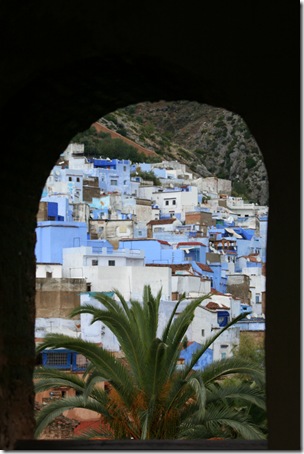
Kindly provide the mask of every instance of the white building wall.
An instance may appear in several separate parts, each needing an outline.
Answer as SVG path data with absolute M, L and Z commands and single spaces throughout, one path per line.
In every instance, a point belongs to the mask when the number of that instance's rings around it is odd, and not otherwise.
M 43 339 L 47 334 L 54 333 L 62 334 L 67 335 L 71 337 L 77 338 L 81 336 L 80 326 L 80 320 L 78 319 L 71 320 L 66 318 L 57 318 L 53 317 L 49 318 L 43 318 L 37 317 L 35 320 L 35 339 Z
M 201 277 L 182 275 L 173 275 L 172 278 L 172 292 L 177 292 L 182 295 L 185 291 L 186 296 L 193 296 L 194 293 L 198 295 L 202 294 L 206 294 L 210 292 L 211 288 L 211 280 L 201 280 Z
M 222 179 L 214 177 L 208 177 L 204 178 L 198 178 L 191 183 L 198 187 L 200 192 L 204 192 L 216 194 L 225 194 L 230 195 L 231 193 L 231 182 L 230 180 Z
M 63 277 L 76 278 L 85 278 L 92 283 L 96 281 L 94 277 L 99 275 L 97 270 L 101 269 L 102 270 L 109 267 L 112 273 L 116 273 L 116 267 L 144 267 L 144 251 L 138 250 L 121 249 L 118 251 L 111 253 L 107 253 L 107 248 L 103 248 L 101 254 L 95 253 L 97 254 L 92 253 L 92 247 L 80 247 L 76 248 L 63 248 Z M 114 262 L 114 266 L 110 266 L 109 261 Z
M 188 340 L 195 341 L 199 343 L 204 343 L 210 337 L 214 335 L 218 332 L 217 313 L 215 312 L 211 312 L 200 307 L 198 307 L 195 312 L 195 316 L 193 321 L 191 324 L 187 333 Z M 239 344 L 239 328 L 234 328 L 232 327 L 227 330 L 217 338 L 210 348 L 213 348 L 213 360 L 215 361 L 220 360 L 226 353 L 226 357 L 231 357 L 233 354 L 233 348 Z M 220 347 L 223 345 L 228 347 Z
M 93 169 L 94 167 L 93 163 L 89 163 L 85 157 L 69 157 L 68 166 L 69 169 L 80 170 L 86 170 Z
M 262 314 L 262 293 L 266 291 L 266 278 L 261 272 L 261 268 L 254 268 L 248 267 L 250 268 L 243 268 L 243 273 L 248 275 L 250 278 L 250 283 L 251 299 L 250 303 L 252 307 L 253 314 L 260 315 Z M 257 299 L 260 301 L 257 303 Z
M 44 278 L 48 277 L 48 273 L 52 273 L 52 278 L 62 278 L 63 276 L 62 270 L 62 266 L 63 265 L 59 264 L 58 264 L 36 263 L 36 278 Z
M 91 291 L 112 291 L 114 288 L 120 291 L 126 299 L 132 298 L 141 299 L 144 285 L 150 285 L 153 293 L 157 293 L 162 287 L 162 297 L 167 300 L 171 298 L 172 291 L 171 278 L 171 268 L 162 267 L 159 269 L 155 267 L 133 266 L 124 265 L 120 266 L 77 266 L 77 263 L 73 264 L 71 254 L 69 264 L 64 262 L 63 271 L 63 277 L 84 278 L 91 284 Z
M 139 186 L 137 193 L 137 197 L 139 198 L 151 200 L 154 200 L 153 194 L 157 189 L 157 187 L 155 186 Z
M 181 221 L 185 221 L 185 213 L 188 211 L 193 211 L 198 204 L 198 194 L 197 187 L 191 186 L 191 191 L 173 191 L 155 192 L 152 196 L 156 203 L 159 207 L 162 214 L 168 215 L 173 212 L 181 215 Z

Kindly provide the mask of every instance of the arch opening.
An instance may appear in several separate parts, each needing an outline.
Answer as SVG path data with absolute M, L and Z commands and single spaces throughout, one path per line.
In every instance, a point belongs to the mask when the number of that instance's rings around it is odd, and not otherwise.
M 173 188 L 175 183 L 181 186 L 189 184 L 190 186 L 193 181 L 193 176 L 190 172 L 194 172 L 198 178 L 203 178 L 199 176 L 203 173 L 208 180 L 205 184 L 201 183 L 201 187 L 196 180 L 196 183 L 202 192 L 199 205 L 203 210 L 214 214 L 214 225 L 212 226 L 212 216 L 209 217 L 211 221 L 209 226 L 212 232 L 211 233 L 216 235 L 218 234 L 220 235 L 221 230 L 225 231 L 223 238 L 230 243 L 230 241 L 235 242 L 230 244 L 229 250 L 221 250 L 218 247 L 218 242 L 212 244 L 212 250 L 208 251 L 210 253 L 214 252 L 218 257 L 222 255 L 221 254 L 225 256 L 225 260 L 223 262 L 226 262 L 227 266 L 222 269 L 227 269 L 231 276 L 234 272 L 237 277 L 241 274 L 243 270 L 239 263 L 236 270 L 236 256 L 244 257 L 245 262 L 244 262 L 243 266 L 245 266 L 246 258 L 248 261 L 248 266 L 246 271 L 249 272 L 248 270 L 253 263 L 257 264 L 259 261 L 261 266 L 256 267 L 257 274 L 264 279 L 263 286 L 261 283 L 259 284 L 253 282 L 254 278 L 252 277 L 249 278 L 247 284 L 247 296 L 244 300 L 244 292 L 241 299 L 239 292 L 241 287 L 239 286 L 238 291 L 234 286 L 233 280 L 230 280 L 229 288 L 227 291 L 227 285 L 225 285 L 221 282 L 217 282 L 217 286 L 215 285 L 213 286 L 214 290 L 221 291 L 223 295 L 230 292 L 228 290 L 232 291 L 233 297 L 237 300 L 242 300 L 243 305 L 239 306 L 244 310 L 245 303 L 249 302 L 249 306 L 254 306 L 253 314 L 255 318 L 259 318 L 260 324 L 263 324 L 265 316 L 265 307 L 266 306 L 262 307 L 262 292 L 265 298 L 265 276 L 262 275 L 262 264 L 266 265 L 266 237 L 267 229 L 264 229 L 262 234 L 264 243 L 262 247 L 260 245 L 255 248 L 253 247 L 254 239 L 251 242 L 251 247 L 249 244 L 252 237 L 252 234 L 250 238 L 244 233 L 243 238 L 237 231 L 245 231 L 248 229 L 252 231 L 256 229 L 256 220 L 255 215 L 267 215 L 268 211 L 268 206 L 261 207 L 257 202 L 261 200 L 264 202 L 268 201 L 267 178 L 266 169 L 264 169 L 264 175 L 261 171 L 263 177 L 264 185 L 264 193 L 261 191 L 255 194 L 253 190 L 249 191 L 247 194 L 243 192 L 237 192 L 240 191 L 240 187 L 244 191 L 245 184 L 242 185 L 238 184 L 232 189 L 231 185 L 229 186 L 228 182 L 230 177 L 229 173 L 223 174 L 223 171 L 229 171 L 227 162 L 224 161 L 224 165 L 220 170 L 213 168 L 214 172 L 218 171 L 220 176 L 218 177 L 210 172 L 206 167 L 203 167 L 203 161 L 201 164 L 201 168 L 199 173 L 198 170 L 198 158 L 201 154 L 202 148 L 206 148 L 209 143 L 209 148 L 211 148 L 210 143 L 208 140 L 202 144 L 200 143 L 196 144 L 196 146 L 191 145 L 190 148 L 194 148 L 194 152 L 192 156 L 192 160 L 196 158 L 195 164 L 189 166 L 190 154 L 186 152 L 185 146 L 183 147 L 182 143 L 175 144 L 175 147 L 167 143 L 165 145 L 165 152 L 163 148 L 164 146 L 164 142 L 160 137 L 160 140 L 156 139 L 152 145 L 151 142 L 151 135 L 155 137 L 155 130 L 158 128 L 148 120 L 153 117 L 153 112 L 155 117 L 155 111 L 160 111 L 160 117 L 164 117 L 164 112 L 169 111 L 168 116 L 172 115 L 172 110 L 175 111 L 182 107 L 186 110 L 186 113 L 183 113 L 184 117 L 189 117 L 192 108 L 193 113 L 201 105 L 195 102 L 183 101 L 159 101 L 155 102 L 147 103 L 146 102 L 134 104 L 128 106 L 108 113 L 103 117 L 93 123 L 90 129 L 78 134 L 74 136 L 64 153 L 61 153 L 57 161 L 55 166 L 52 170 L 51 179 L 49 182 L 49 186 L 48 191 L 45 186 L 41 201 L 47 202 L 51 202 L 53 197 L 53 201 L 56 200 L 56 188 L 58 193 L 58 185 L 56 186 L 56 177 L 57 179 L 57 183 L 63 181 L 61 177 L 63 172 L 65 174 L 66 192 L 66 197 L 68 198 L 72 205 L 79 202 L 83 202 L 83 200 L 79 200 L 79 192 L 80 188 L 77 184 L 77 178 L 79 179 L 81 176 L 81 169 L 82 171 L 82 178 L 88 177 L 92 177 L 93 175 L 92 169 L 100 167 L 107 165 L 104 161 L 108 159 L 108 161 L 112 166 L 112 160 L 115 160 L 116 158 L 124 160 L 125 157 L 127 161 L 130 156 L 131 150 L 123 147 L 118 152 L 119 148 L 111 148 L 111 141 L 118 139 L 121 143 L 132 142 L 135 144 L 133 140 L 134 140 L 135 135 L 139 146 L 142 153 L 147 152 L 146 156 L 137 154 L 131 155 L 134 166 L 133 172 L 133 176 L 142 174 L 142 172 L 150 172 L 150 178 L 151 176 L 151 169 L 157 169 L 158 175 L 163 177 L 161 183 L 168 188 Z M 251 147 L 253 147 L 255 151 L 254 154 L 255 158 L 250 155 L 247 156 L 247 160 L 245 159 L 246 164 L 248 168 L 246 166 L 246 175 L 248 175 L 248 169 L 252 172 L 252 168 L 257 164 L 257 160 L 262 160 L 261 154 L 256 143 L 250 133 L 247 126 L 240 117 L 232 112 L 227 111 L 224 109 L 217 108 L 213 108 L 208 105 L 204 105 L 210 117 L 212 111 L 218 111 L 217 114 L 216 119 L 211 119 L 211 124 L 216 125 L 212 130 L 213 137 L 218 140 L 219 134 L 219 130 L 223 127 L 226 131 L 227 136 L 229 130 L 233 130 L 233 134 L 228 136 L 228 138 L 224 136 L 225 143 L 223 144 L 226 149 L 230 147 L 231 149 L 230 152 L 235 154 L 235 150 L 239 148 L 244 152 L 244 146 L 242 142 L 247 136 L 247 140 L 252 141 Z M 107 197 L 110 201 L 109 193 L 115 193 L 115 189 L 117 189 L 113 187 L 113 183 L 110 179 L 109 181 L 107 181 L 108 186 L 103 185 L 101 186 L 97 184 L 96 189 L 98 188 L 97 193 L 95 189 L 95 198 L 90 194 L 85 202 L 89 206 L 89 210 L 87 214 L 81 213 L 80 215 L 79 211 L 73 213 L 70 221 L 77 219 L 77 222 L 81 220 L 87 222 L 87 227 L 90 223 L 90 214 L 93 218 L 95 224 L 98 224 L 98 220 L 101 220 L 100 224 L 104 225 L 109 223 L 109 219 L 122 221 L 123 219 L 121 216 L 123 210 L 119 210 L 119 215 L 112 209 L 110 214 L 109 210 L 109 201 L 105 202 Z M 88 226 L 89 240 L 101 240 L 108 241 L 109 239 L 106 234 L 105 228 L 94 230 L 93 236 L 90 236 L 91 229 Z M 175 178 L 170 179 L 174 172 L 168 173 L 165 178 L 163 170 L 167 167 L 170 167 L 170 157 L 171 159 L 171 167 L 173 162 L 173 161 L 177 161 L 185 167 L 179 169 L 179 173 L 175 172 Z M 88 279 L 83 290 L 94 291 L 111 291 L 111 288 L 101 288 L 94 282 L 92 288 L 92 279 Z M 65 275 L 65 277 L 74 278 L 78 278 L 83 277 L 85 273 L 81 270 L 74 268 L 72 269 L 70 266 L 68 273 L 71 273 Z M 237 239 L 241 238 L 246 242 L 246 248 L 242 247 L 243 255 L 239 254 L 235 254 L 236 244 Z M 129 187 L 128 191 L 124 182 L 119 182 L 120 192 L 124 193 L 127 197 L 136 195 Z M 131 129 L 134 128 L 134 118 L 140 118 L 137 125 L 140 130 L 146 134 L 139 139 L 140 133 Z M 129 235 L 129 239 L 134 239 L 134 230 L 127 231 L 124 227 L 123 232 L 122 238 L 127 239 L 126 235 Z M 99 210 L 93 203 L 97 204 L 96 199 L 101 198 L 101 194 L 103 197 L 103 207 L 107 209 Z M 195 235 L 195 239 L 200 242 L 200 238 L 208 238 L 207 229 L 205 233 L 200 230 L 198 235 Z M 181 122 L 181 120 L 175 112 L 175 119 L 177 124 L 179 125 L 180 129 L 186 129 L 185 126 Z M 207 136 L 211 134 L 207 131 L 202 132 L 201 127 L 203 123 L 200 118 L 200 120 L 196 122 L 199 123 L 201 135 L 206 134 Z M 114 244 L 109 241 L 111 246 L 115 248 L 119 247 L 119 234 L 117 239 L 116 237 L 116 243 Z M 242 217 L 237 211 L 238 210 L 249 210 L 251 214 L 245 214 L 245 211 L 243 213 L 243 220 Z M 221 193 L 221 204 L 218 204 L 218 201 L 214 195 L 216 193 Z M 166 207 L 164 204 L 163 209 L 163 218 L 168 216 L 172 217 L 169 211 L 165 213 L 164 207 Z M 124 214 L 124 215 L 133 214 L 134 216 L 134 211 L 130 210 L 129 206 Z M 159 165 L 160 158 L 166 161 L 165 165 L 159 168 Z M 172 118 L 170 125 L 171 131 L 176 132 L 177 128 L 172 125 Z M 52 277 L 47 275 L 48 272 L 45 268 L 45 275 L 43 275 L 43 271 L 41 270 L 42 275 L 46 278 Z M 240 161 L 240 157 L 235 155 L 233 159 L 235 163 L 237 160 Z M 244 201 L 242 197 L 249 196 L 254 198 Z M 237 175 L 242 171 L 240 170 L 234 169 L 234 175 Z M 156 239 L 157 238 L 164 241 L 163 235 L 156 235 Z M 211 257 L 209 257 L 208 262 L 202 264 L 207 266 L 210 265 L 210 258 L 212 263 Z M 235 138 L 241 135 L 241 138 L 239 138 L 239 143 L 234 143 L 236 142 Z M 211 155 L 219 151 L 211 149 Z M 257 292 L 255 289 L 256 286 L 260 288 L 261 291 Z M 186 260 L 193 261 L 193 256 L 191 259 L 190 255 Z M 50 264 L 57 262 L 54 260 L 50 259 Z M 108 170 L 114 170 L 114 167 L 109 166 Z M 181 177 L 183 172 L 185 178 L 186 176 L 187 181 Z M 223 208 L 219 210 L 214 209 L 217 206 Z M 109 142 L 106 145 L 102 142 L 106 140 Z M 157 143 L 159 148 L 158 147 L 159 154 L 154 150 L 157 149 Z M 195 203 L 192 208 L 199 208 Z M 94 269 L 95 263 L 92 262 L 92 270 Z M 115 153 L 119 153 L 120 151 L 123 155 L 115 155 Z M 248 295 L 251 291 L 251 295 L 248 302 Z M 77 170 L 73 175 L 70 171 Z M 82 191 L 80 199 L 83 199 L 83 193 Z M 174 215 L 177 215 L 176 205 Z M 186 220 L 184 218 L 182 223 L 186 224 Z M 214 260 L 213 264 L 221 262 Z M 145 108 L 148 113 L 144 116 Z M 188 135 L 187 129 L 183 134 Z M 143 230 L 144 226 L 142 225 L 139 230 Z M 226 235 L 229 236 L 230 240 L 231 241 L 227 240 Z M 94 143 L 92 141 L 92 137 L 96 139 Z M 79 144 L 84 144 L 84 148 L 82 148 Z M 226 205 L 229 198 L 230 205 Z M 145 170 L 140 169 L 142 164 Z M 77 329 L 72 328 L 77 334 Z M 231 148 L 231 144 L 233 144 L 235 148 Z M 146 159 L 151 163 L 145 163 Z M 116 173 L 118 173 L 118 169 L 115 167 Z M 165 179 L 169 180 L 165 183 L 163 180 Z M 54 266 L 52 272 L 56 272 Z M 126 299 L 129 295 L 128 293 L 125 295 Z M 157 123 L 158 118 L 153 120 Z M 230 345 L 230 356 L 232 349 Z M 219 351 L 219 354 L 224 354 L 223 352 Z M 174 137 L 171 142 L 174 144 Z M 191 133 L 195 136 L 195 131 Z M 263 162 L 258 164 L 263 166 Z M 235 197 L 230 197 L 233 193 Z M 261 260 L 257 261 L 257 256 Z M 209 278 L 204 273 L 204 277 Z M 79 165 L 80 161 L 83 168 Z M 137 237 L 137 239 L 142 239 L 144 238 Z M 140 160 L 145 162 L 141 164 Z M 256 160 L 253 166 L 253 160 Z M 221 239 L 221 245 L 224 240 Z M 121 281 L 120 277 L 117 282 Z M 157 173 L 156 171 L 155 177 L 157 177 Z M 170 174 L 170 178 L 167 178 L 169 174 Z M 83 179 L 81 179 L 82 185 L 83 183 Z M 111 207 L 114 203 L 110 203 Z M 129 219 L 133 219 L 131 215 Z M 236 222 L 238 218 L 240 222 Z M 173 241 L 175 245 L 178 243 Z M 171 291 L 170 297 L 172 297 L 172 293 Z M 126 117 L 129 117 L 127 122 Z M 168 151 L 173 149 L 173 152 Z M 214 232 L 211 228 L 214 227 Z M 93 260 L 96 261 L 96 256 Z M 87 152 L 86 147 L 88 147 L 88 151 Z M 205 158 L 206 160 L 206 155 L 203 155 Z M 220 185 L 222 189 L 219 190 Z M 218 217 L 215 216 L 217 212 Z M 261 247 L 263 251 L 261 254 Z M 243 145 L 240 148 L 240 144 Z M 100 144 L 100 150 L 98 147 Z M 169 169 L 170 171 L 175 169 Z M 100 182 L 100 176 L 99 178 L 99 184 Z M 249 222 L 251 217 L 251 223 Z M 116 284 L 114 287 L 118 287 Z M 98 141 L 100 143 L 98 146 Z M 151 152 L 149 156 L 149 151 Z M 107 156 L 104 154 L 106 152 Z M 78 169 L 80 171 L 77 173 Z M 179 229 L 181 234 L 181 229 Z M 137 236 L 138 231 L 136 231 Z M 192 240 L 194 238 L 192 235 Z M 169 239 L 166 237 L 167 241 Z M 234 249 L 232 252 L 232 247 Z M 225 350 L 225 355 L 227 354 Z M 129 125 L 132 124 L 132 127 Z M 124 165 L 124 162 L 121 163 Z M 127 164 L 130 166 L 130 163 Z M 138 219 L 135 220 L 138 222 Z M 90 415 L 87 416 L 90 418 Z M 234 125 L 234 127 L 230 125 Z M 110 135 L 111 140 L 109 138 Z M 95 199 L 93 202 L 93 198 Z M 191 238 L 187 238 L 188 240 Z M 128 245 L 128 241 L 126 244 Z M 256 273 L 252 273 L 252 275 Z M 132 138 L 131 140 L 130 135 Z M 245 204 L 244 206 L 243 201 Z M 246 254 L 245 249 L 247 252 Z M 139 111 L 136 110 L 139 109 Z M 192 127 L 193 130 L 193 124 Z M 105 147 L 108 146 L 108 148 Z M 123 154 L 126 153 L 126 155 Z M 213 247 L 216 246 L 216 248 Z M 43 265 L 43 263 L 40 264 Z M 134 297 L 134 295 L 131 296 Z M 56 314 L 59 315 L 59 313 Z M 258 320 L 255 321 L 258 322 Z M 227 345 L 224 346 L 227 347 Z
M 259 130 L 259 121 L 256 112 L 249 111 L 244 100 L 239 99 L 234 103 L 227 94 L 214 93 L 208 96 L 204 96 L 201 82 L 193 74 L 185 76 L 178 84 L 173 70 L 174 87 L 167 78 L 168 72 L 161 64 L 153 65 L 153 77 L 147 81 L 144 76 L 139 87 L 132 77 L 117 89 L 115 77 L 117 62 L 113 66 L 115 70 L 109 70 L 107 83 L 114 97 L 105 97 L 98 88 L 100 80 L 92 83 L 89 73 L 82 68 L 82 74 L 78 73 L 71 85 L 73 72 L 62 74 L 52 74 L 48 77 L 43 76 L 18 94 L 12 104 L 25 106 L 19 117 L 18 134 L 14 135 L 15 125 L 14 118 L 8 114 L 3 125 L 7 133 L 3 145 L 7 152 L 1 172 L 1 178 L 4 197 L 17 207 L 13 214 L 8 206 L 4 206 L 4 214 L 8 220 L 5 229 L 5 237 L 13 247 L 3 247 L 3 269 L 10 263 L 9 273 L 13 281 L 20 284 L 7 291 L 3 282 L 3 300 L 14 303 L 16 317 L 4 326 L 2 331 L 9 353 L 15 352 L 8 360 L 8 366 L 12 371 L 9 375 L 10 387 L 4 382 L 5 400 L 10 413 L 3 420 L 5 442 L 7 446 L 7 432 L 11 426 L 18 427 L 8 443 L 13 446 L 16 440 L 32 438 L 33 428 L 33 399 L 27 399 L 31 392 L 31 375 L 33 368 L 33 347 L 35 268 L 34 248 L 35 244 L 34 234 L 37 207 L 45 181 L 58 156 L 58 151 L 66 148 L 71 137 L 79 131 L 84 130 L 100 115 L 105 115 L 120 107 L 138 102 L 144 99 L 155 101 L 162 99 L 188 99 L 213 105 L 222 105 L 233 111 L 240 112 L 247 121 L 259 143 L 268 143 L 267 132 Z M 18 188 L 12 188 L 7 170 L 9 158 L 18 153 L 17 171 L 20 178 Z M 276 171 L 271 164 L 272 154 L 267 152 L 264 157 L 269 174 L 272 189 L 278 186 L 275 180 Z M 274 276 L 270 274 L 270 309 L 274 295 L 278 295 L 274 283 Z M 11 326 L 15 326 L 19 338 L 12 337 Z M 274 236 L 270 246 L 271 252 L 275 253 Z M 134 92 L 125 99 L 128 92 L 128 83 Z M 185 80 L 195 81 L 190 89 Z M 90 69 L 103 67 L 95 62 Z M 18 273 L 21 264 L 26 273 Z M 22 357 L 20 369 L 15 367 Z M 87 82 L 87 86 L 82 85 L 83 80 Z M 43 150 L 43 160 L 41 160 L 41 150 Z M 77 100 L 72 96 L 77 93 Z M 19 350 L 20 344 L 25 348 Z M 20 387 L 20 376 L 23 382 Z M 274 229 L 274 221 L 270 222 Z M 79 93 L 84 95 L 79 99 Z

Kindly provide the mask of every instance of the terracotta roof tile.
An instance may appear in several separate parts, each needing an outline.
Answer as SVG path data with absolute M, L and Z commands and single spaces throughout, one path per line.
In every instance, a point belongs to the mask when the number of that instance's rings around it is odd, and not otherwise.
M 209 302 L 205 305 L 206 308 L 211 309 L 222 309 L 229 310 L 231 309 L 223 304 L 221 304 L 211 301 Z
M 146 264 L 146 266 L 161 267 L 168 267 L 172 269 L 172 273 L 174 274 L 178 271 L 187 271 L 191 273 L 193 273 L 193 270 L 191 264 Z
M 213 273 L 213 270 L 209 267 L 211 266 L 198 262 L 196 262 L 198 266 L 202 271 L 211 272 Z
M 176 220 L 176 218 L 169 218 L 171 219 L 153 220 L 149 221 L 146 225 L 156 225 L 171 224 L 175 222 Z

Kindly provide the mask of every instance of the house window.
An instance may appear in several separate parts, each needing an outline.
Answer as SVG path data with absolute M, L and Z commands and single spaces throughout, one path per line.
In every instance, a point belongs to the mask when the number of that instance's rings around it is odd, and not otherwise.
M 167 199 L 165 202 L 166 207 L 167 206 L 169 205 L 169 201 Z
M 256 303 L 260 303 L 260 294 L 256 294 Z
M 76 179 L 77 182 L 80 182 L 80 178 L 78 176 Z
M 224 359 L 227 357 L 227 353 L 225 352 L 221 352 L 221 358 Z
M 138 236 L 142 236 L 142 231 L 140 229 L 138 232 Z
M 108 266 L 115 266 L 115 260 L 109 260 L 108 262 Z
M 228 324 L 229 314 L 227 311 L 218 311 L 217 316 L 217 320 L 220 327 L 223 327 L 227 325 Z
M 72 177 L 70 177 L 69 176 L 68 181 L 72 181 Z
M 110 180 L 110 184 L 113 186 L 117 186 L 118 185 L 118 181 L 116 180 Z
M 52 278 L 52 272 L 46 272 L 46 278 Z
M 98 266 L 98 260 L 97 259 L 93 259 L 92 262 L 92 266 Z
M 127 168 L 126 166 L 123 166 L 123 170 L 124 172 L 128 169 Z
M 53 351 L 43 351 L 42 354 L 42 362 L 43 366 L 53 368 L 65 369 L 69 369 L 71 364 L 71 352 L 67 350 L 61 351 L 57 351 L 51 350 Z
M 172 200 L 172 204 L 175 205 L 176 205 L 176 200 L 174 200 L 176 199 Z
M 205 330 L 203 329 L 202 328 L 201 333 L 202 337 L 206 336 L 205 335 Z

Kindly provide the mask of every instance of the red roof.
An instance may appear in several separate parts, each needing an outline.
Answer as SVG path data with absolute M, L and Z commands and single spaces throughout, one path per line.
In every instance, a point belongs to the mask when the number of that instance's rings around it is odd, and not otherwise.
M 74 435 L 80 436 L 78 435 L 80 435 L 84 432 L 91 429 L 95 430 L 99 430 L 101 427 L 101 419 L 99 418 L 98 420 L 94 419 L 95 420 L 85 420 L 80 422 L 78 426 L 74 429 Z M 109 426 L 107 424 L 103 424 L 102 426 L 104 430 L 110 431 L 111 430 Z M 108 439 L 108 438 L 100 436 L 98 439 Z
M 175 222 L 176 220 L 176 218 L 169 218 L 171 219 L 153 220 L 149 221 L 146 225 L 156 225 L 171 224 Z
M 186 271 L 190 273 L 192 273 L 193 269 L 191 264 L 146 264 L 146 266 L 161 267 L 167 267 L 172 269 L 172 273 L 175 274 L 177 270 L 178 271 Z
M 221 295 L 225 296 L 228 295 L 219 291 L 214 288 L 211 288 L 211 293 L 215 295 Z
M 157 240 L 160 244 L 167 245 L 171 246 L 169 245 L 171 244 L 166 241 L 162 240 L 161 240 Z
M 197 262 L 197 264 L 202 271 L 211 272 L 213 273 L 213 270 L 209 267 L 211 266 L 201 263 Z
M 229 310 L 231 309 L 223 304 L 221 304 L 214 302 L 211 301 L 207 303 L 205 307 L 209 309 L 224 309 Z

